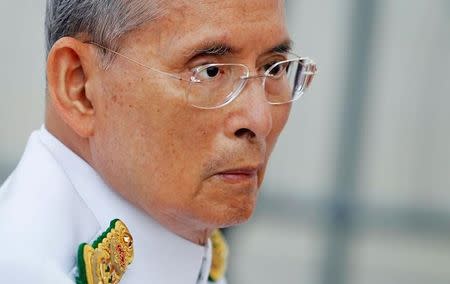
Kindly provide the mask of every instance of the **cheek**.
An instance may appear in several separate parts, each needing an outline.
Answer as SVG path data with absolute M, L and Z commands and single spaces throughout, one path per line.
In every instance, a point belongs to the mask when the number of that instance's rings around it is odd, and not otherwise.
M 119 96 L 115 99 L 111 99 L 109 107 L 110 116 L 106 118 L 110 123 L 104 126 L 107 130 L 104 136 L 114 139 L 105 142 L 115 144 L 109 149 L 111 159 L 116 159 L 115 164 L 123 164 L 122 169 L 127 171 L 118 174 L 129 176 L 128 180 L 133 183 L 135 188 L 148 198 L 158 198 L 171 199 L 175 202 L 182 198 L 188 198 L 194 194 L 201 182 L 201 166 L 203 162 L 213 150 L 214 134 L 216 125 L 220 125 L 204 118 L 182 102 L 168 99 L 164 101 L 146 98 L 133 100 L 129 98 Z M 118 136 L 123 137 L 118 141 L 113 140 Z M 156 190 L 159 196 L 154 195 Z
M 113 183 L 114 187 L 122 188 L 130 179 L 123 180 L 132 169 L 133 157 L 137 157 L 135 152 L 139 150 L 138 141 L 138 136 L 135 129 L 140 117 L 135 116 L 133 103 L 124 99 L 122 95 L 107 94 L 104 101 L 96 110 L 95 134 L 91 141 L 92 155 L 97 168 L 102 169 L 105 173 L 107 180 Z
M 163 211 L 171 214 L 187 216 L 194 215 L 198 204 L 195 200 L 198 193 L 202 190 L 204 173 L 202 166 L 212 153 L 214 141 L 213 130 L 207 125 L 197 122 L 198 118 L 194 119 L 186 113 L 173 113 L 169 111 L 171 119 L 165 118 L 166 114 L 161 113 L 159 117 L 141 124 L 137 131 L 138 139 L 137 143 L 141 150 L 132 154 L 138 157 L 134 164 L 129 165 L 134 168 L 134 180 L 138 182 L 135 188 L 141 191 L 140 205 L 148 211 L 156 215 L 155 211 Z

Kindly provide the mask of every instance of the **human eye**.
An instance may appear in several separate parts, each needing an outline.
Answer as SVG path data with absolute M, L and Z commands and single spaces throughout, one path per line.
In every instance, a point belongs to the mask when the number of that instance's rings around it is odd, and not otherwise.
M 266 71 L 265 69 L 266 74 L 272 77 L 278 78 L 282 76 L 287 74 L 289 70 L 290 64 L 290 62 L 277 62 L 273 64 L 269 66 L 268 65 Z
M 287 72 L 289 68 L 289 63 L 285 62 L 286 58 L 279 56 L 281 57 L 272 58 L 268 59 L 262 66 L 262 72 L 272 77 L 279 77 L 287 73 Z
M 226 68 L 223 66 L 215 64 L 205 64 L 207 65 L 202 65 L 195 68 L 194 69 L 194 76 L 197 80 L 201 82 L 208 81 L 216 80 L 225 75 L 226 73 Z

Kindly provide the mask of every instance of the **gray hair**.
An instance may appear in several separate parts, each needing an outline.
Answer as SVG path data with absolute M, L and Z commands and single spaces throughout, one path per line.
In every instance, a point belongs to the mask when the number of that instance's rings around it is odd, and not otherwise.
M 66 36 L 77 37 L 81 36 L 88 37 L 87 40 L 92 41 L 109 48 L 113 49 L 117 49 L 121 37 L 125 34 L 136 29 L 140 26 L 159 17 L 162 13 L 161 4 L 162 0 L 47 0 L 45 25 L 46 31 L 46 52 L 48 54 L 54 43 L 61 38 Z

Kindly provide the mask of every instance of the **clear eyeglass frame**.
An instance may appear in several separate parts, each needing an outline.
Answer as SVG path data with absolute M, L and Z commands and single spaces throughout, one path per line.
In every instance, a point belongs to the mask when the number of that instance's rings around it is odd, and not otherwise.
M 255 75 L 250 75 L 250 70 L 247 65 L 236 63 L 215 63 L 203 65 L 193 68 L 191 76 L 185 78 L 177 74 L 166 72 L 144 64 L 132 58 L 106 47 L 94 42 L 86 42 L 84 43 L 91 44 L 136 64 L 144 68 L 180 81 L 188 82 L 189 86 L 186 95 L 187 101 L 194 107 L 201 109 L 216 109 L 226 106 L 238 97 L 250 79 L 261 79 L 263 88 L 266 94 L 266 101 L 272 105 L 278 105 L 287 104 L 297 100 L 301 97 L 310 86 L 315 74 L 317 74 L 317 67 L 313 60 L 307 57 L 301 57 L 294 55 L 294 58 L 274 62 L 263 74 Z M 215 67 L 221 73 L 229 72 L 228 78 L 231 82 L 219 82 L 224 85 L 217 86 L 217 80 L 203 80 L 201 77 L 202 72 L 210 70 Z M 198 94 L 202 88 L 205 89 L 203 97 Z M 220 87 L 227 89 L 226 91 L 218 92 Z M 239 71 L 237 75 L 233 74 L 234 71 Z M 228 87 L 225 83 L 233 85 Z M 288 80 L 292 80 L 292 82 L 285 82 Z M 277 93 L 272 96 L 273 91 Z

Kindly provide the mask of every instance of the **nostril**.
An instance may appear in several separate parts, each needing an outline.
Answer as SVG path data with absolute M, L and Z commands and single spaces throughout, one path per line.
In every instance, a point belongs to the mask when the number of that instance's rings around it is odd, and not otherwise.
M 242 137 L 250 139 L 254 138 L 256 136 L 254 132 L 247 128 L 241 128 L 235 132 L 235 136 L 239 138 L 243 138 Z

